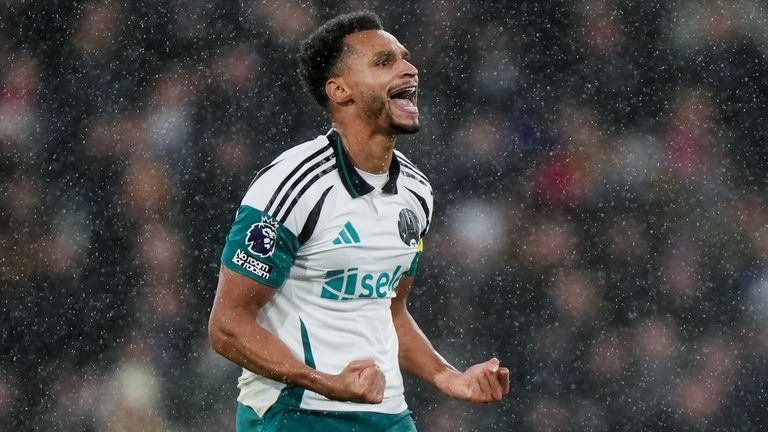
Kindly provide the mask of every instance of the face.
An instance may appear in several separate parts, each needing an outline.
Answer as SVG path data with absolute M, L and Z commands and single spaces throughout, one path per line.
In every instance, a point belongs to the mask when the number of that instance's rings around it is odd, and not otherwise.
M 359 109 L 365 119 L 384 133 L 397 134 L 414 133 L 419 130 L 419 115 L 417 106 L 418 70 L 409 62 L 410 58 L 408 51 L 399 43 L 395 37 L 384 31 L 372 30 L 350 34 L 345 40 L 345 49 L 339 74 L 340 79 L 348 89 L 351 102 Z

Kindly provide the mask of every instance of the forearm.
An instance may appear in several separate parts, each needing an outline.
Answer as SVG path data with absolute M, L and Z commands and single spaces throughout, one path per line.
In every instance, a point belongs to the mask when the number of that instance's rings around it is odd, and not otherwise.
M 332 396 L 333 392 L 331 383 L 333 376 L 318 371 L 308 366 L 297 358 L 282 341 L 258 324 L 252 318 L 244 319 L 221 319 L 221 323 L 211 324 L 211 342 L 215 351 L 230 360 L 248 370 L 271 379 L 289 384 L 296 385 L 321 394 Z
M 391 309 L 393 321 L 399 341 L 399 359 L 401 369 L 434 386 L 448 396 L 458 399 L 482 403 L 500 400 L 509 390 L 509 369 L 499 368 L 499 359 L 493 358 L 483 363 L 474 365 L 462 373 L 449 364 L 433 347 L 410 314 L 407 308 L 407 299 L 413 279 L 412 277 L 403 277 L 398 286 L 398 295 L 392 300 Z
M 445 393 L 450 393 L 444 381 L 451 375 L 460 374 L 460 372 L 447 362 L 435 349 L 407 310 L 404 308 L 392 314 L 399 341 L 399 355 L 400 369 L 434 386 Z
M 436 351 L 407 311 L 393 314 L 400 343 L 400 349 L 399 358 L 402 369 L 431 384 L 448 396 L 458 399 L 481 403 L 499 400 L 509 392 L 509 369 L 499 367 L 499 360 L 494 358 L 484 363 L 475 365 L 463 372 L 458 371 L 452 366 Z
M 248 370 L 268 378 L 307 389 L 332 399 L 365 403 L 380 403 L 385 389 L 385 377 L 373 359 L 361 359 L 352 361 L 338 374 L 322 373 L 309 366 L 294 355 L 285 343 L 257 322 L 256 318 L 262 309 L 275 295 L 276 290 L 221 266 L 219 282 L 209 321 L 209 341 L 216 352 Z

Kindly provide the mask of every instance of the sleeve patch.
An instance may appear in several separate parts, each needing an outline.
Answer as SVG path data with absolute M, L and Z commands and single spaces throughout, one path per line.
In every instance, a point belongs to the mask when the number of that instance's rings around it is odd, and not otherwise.
M 271 273 L 272 267 L 248 255 L 242 249 L 237 249 L 233 258 L 232 256 L 231 262 L 249 272 L 262 279 L 268 279 Z
M 297 237 L 287 228 L 269 215 L 260 210 L 247 206 L 241 206 L 227 238 L 221 260 L 224 265 L 233 270 L 257 281 L 276 288 L 282 286 L 293 264 L 296 252 L 299 246 Z

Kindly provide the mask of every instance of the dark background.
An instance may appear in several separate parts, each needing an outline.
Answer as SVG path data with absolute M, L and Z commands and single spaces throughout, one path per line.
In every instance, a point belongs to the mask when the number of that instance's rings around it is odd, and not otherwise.
M 371 8 L 410 51 L 420 74 L 421 133 L 401 139 L 397 146 L 429 176 L 436 192 L 435 220 L 428 236 L 411 304 L 412 312 L 439 351 L 459 368 L 497 356 L 512 370 L 512 392 L 502 403 L 478 406 L 451 401 L 410 378 L 405 393 L 421 431 L 760 431 L 768 429 L 768 206 L 768 104 L 768 8 L 760 1 L 641 1 L 599 0 L 538 2 L 454 1 L 371 2 L 204 0 L 40 1 L 0 0 L 0 431 L 190 431 L 233 430 L 237 368 L 213 353 L 206 342 L 206 323 L 215 289 L 220 251 L 237 206 L 255 172 L 283 150 L 326 132 L 330 124 L 299 84 L 295 56 L 300 40 L 327 18 L 364 7 Z

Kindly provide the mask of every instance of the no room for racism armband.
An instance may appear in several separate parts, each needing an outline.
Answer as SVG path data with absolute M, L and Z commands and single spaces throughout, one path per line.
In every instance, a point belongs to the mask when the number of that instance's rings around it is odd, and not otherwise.
M 224 265 L 233 270 L 250 278 L 275 288 L 279 288 L 284 282 L 294 261 L 299 245 L 297 237 L 287 228 L 269 215 L 260 210 L 247 206 L 241 206 L 227 238 L 221 260 Z

